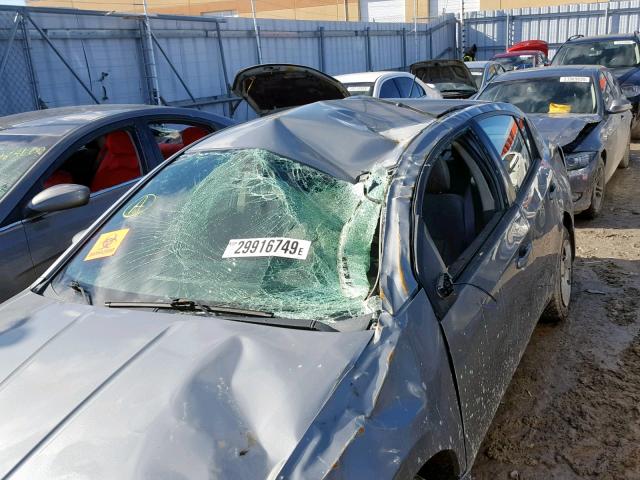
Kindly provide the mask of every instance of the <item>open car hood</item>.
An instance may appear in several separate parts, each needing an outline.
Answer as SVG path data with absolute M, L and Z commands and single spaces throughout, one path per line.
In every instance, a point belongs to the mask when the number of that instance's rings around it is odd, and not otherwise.
M 288 64 L 261 64 L 238 71 L 234 80 L 232 89 L 235 94 L 245 100 L 261 116 L 278 110 L 295 107 L 323 100 L 333 100 L 347 98 L 349 94 L 345 87 L 336 79 L 310 67 Z
M 226 321 L 222 318 L 104 308 L 62 303 L 28 292 L 0 307 L 0 477 L 61 479 L 90 478 L 94 480 L 148 478 L 160 480 L 195 478 L 257 479 L 274 478 L 333 391 L 336 384 L 352 366 L 372 337 L 372 331 L 323 333 Z
M 461 60 L 431 60 L 413 63 L 410 68 L 412 74 L 416 75 L 419 79 L 426 83 L 440 83 L 449 82 L 464 83 L 477 90 L 473 76 L 467 66 Z

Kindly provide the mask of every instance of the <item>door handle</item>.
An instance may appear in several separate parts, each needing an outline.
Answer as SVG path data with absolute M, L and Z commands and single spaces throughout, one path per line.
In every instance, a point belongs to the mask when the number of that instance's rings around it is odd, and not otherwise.
M 516 266 L 519 270 L 523 268 L 528 264 L 532 249 L 532 244 L 533 243 L 529 242 L 520 246 L 518 252 L 518 257 L 516 262 Z

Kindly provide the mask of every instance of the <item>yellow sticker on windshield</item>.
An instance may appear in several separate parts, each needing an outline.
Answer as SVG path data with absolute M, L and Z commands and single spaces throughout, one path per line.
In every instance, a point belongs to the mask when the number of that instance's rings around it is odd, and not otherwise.
M 105 233 L 100 235 L 98 239 L 85 258 L 85 261 L 108 257 L 114 255 L 123 241 L 129 231 L 128 228 Z
M 550 103 L 549 105 L 549 109 L 548 113 L 570 113 L 571 111 L 571 105 L 564 104 Z

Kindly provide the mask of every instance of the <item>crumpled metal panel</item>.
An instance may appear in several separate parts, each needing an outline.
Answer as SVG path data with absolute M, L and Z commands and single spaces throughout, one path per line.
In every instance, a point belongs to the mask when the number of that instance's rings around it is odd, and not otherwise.
M 539 132 L 550 142 L 560 146 L 564 146 L 575 140 L 585 127 L 590 124 L 599 123 L 603 120 L 599 114 L 587 115 L 568 115 L 564 116 L 535 114 L 531 114 L 527 116 L 534 124 Z
M 69 304 L 65 305 L 28 292 L 2 308 L 0 331 L 0 476 L 18 479 L 57 478 L 99 479 L 132 478 L 174 479 L 179 478 L 267 478 L 282 465 L 333 390 L 373 336 L 372 330 L 335 334 L 252 325 L 215 318 L 127 311 Z
M 368 98 L 352 98 L 354 99 L 319 102 L 272 115 L 243 124 L 234 129 L 224 130 L 195 146 L 193 152 L 215 149 L 244 148 L 258 148 L 270 151 L 321 170 L 343 180 L 355 181 L 359 175 L 372 170 L 375 165 L 392 166 L 416 134 L 434 121 L 433 117 L 405 108 L 399 108 L 390 102 L 383 102 Z

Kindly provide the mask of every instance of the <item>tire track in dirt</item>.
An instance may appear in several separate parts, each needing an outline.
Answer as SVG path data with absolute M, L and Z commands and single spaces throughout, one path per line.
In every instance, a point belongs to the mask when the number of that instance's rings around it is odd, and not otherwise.
M 633 145 L 630 169 L 617 171 L 607 187 L 604 213 L 594 221 L 576 220 L 577 253 L 573 297 L 569 321 L 558 325 L 538 325 L 482 446 L 472 472 L 473 479 L 572 479 L 640 480 L 640 270 L 640 145 Z

